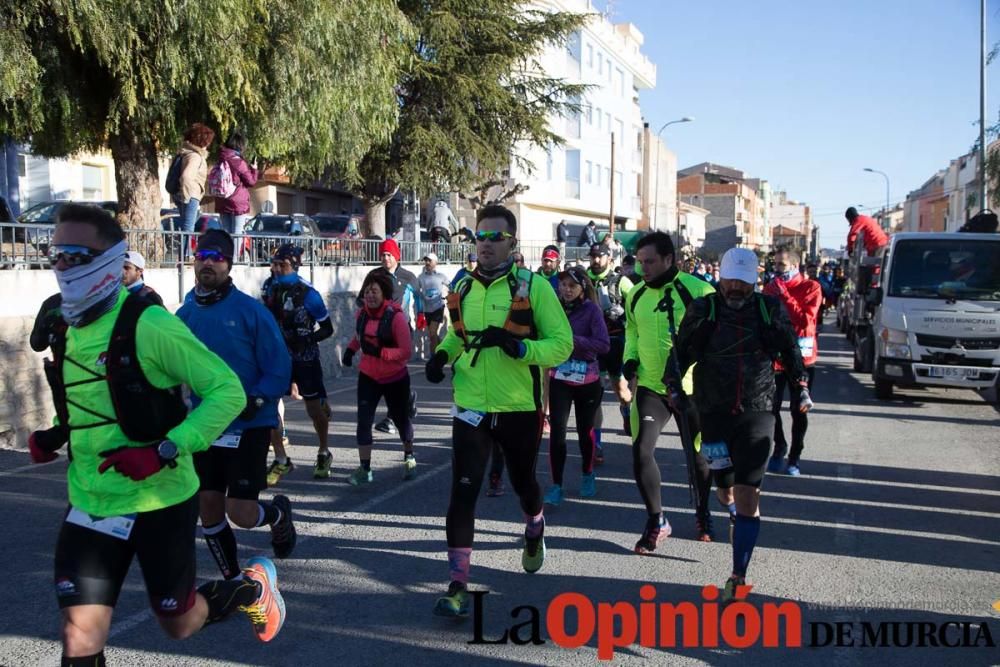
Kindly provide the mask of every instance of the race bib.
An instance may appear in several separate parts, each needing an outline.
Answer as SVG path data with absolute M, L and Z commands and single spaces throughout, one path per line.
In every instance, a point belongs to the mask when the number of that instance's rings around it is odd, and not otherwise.
M 733 466 L 728 448 L 725 442 L 702 442 L 701 447 L 701 453 L 706 459 L 711 470 L 724 470 Z
M 571 359 L 565 362 L 556 368 L 554 376 L 557 379 L 568 383 L 577 384 L 582 384 L 586 377 L 588 363 L 584 361 Z
M 107 517 L 95 517 L 72 507 L 66 518 L 67 522 L 122 540 L 128 540 L 132 531 L 137 514 Z
M 812 356 L 815 348 L 815 337 L 803 337 L 798 339 L 798 345 L 800 349 L 801 355 L 805 358 Z
M 231 449 L 235 449 L 239 447 L 242 431 L 238 430 L 236 431 L 223 433 L 220 437 L 213 442 L 212 446 Z
M 486 413 L 459 408 L 457 405 L 453 405 L 451 409 L 450 415 L 476 428 L 482 421 Z

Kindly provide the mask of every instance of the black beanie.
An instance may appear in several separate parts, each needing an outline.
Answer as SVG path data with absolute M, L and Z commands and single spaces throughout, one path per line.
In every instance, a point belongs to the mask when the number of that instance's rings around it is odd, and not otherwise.
M 230 234 L 223 230 L 219 229 L 209 229 L 199 237 L 196 250 L 214 250 L 220 252 L 231 264 L 234 256 L 234 242 Z

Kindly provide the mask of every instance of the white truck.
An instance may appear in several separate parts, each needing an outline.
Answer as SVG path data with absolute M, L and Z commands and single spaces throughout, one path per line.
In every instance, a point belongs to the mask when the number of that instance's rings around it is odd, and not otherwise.
M 856 358 L 865 370 L 871 369 L 877 399 L 891 399 L 894 387 L 907 388 L 935 386 L 984 390 L 993 388 L 996 401 L 1000 371 L 1000 234 L 953 233 L 896 233 L 882 251 L 877 286 L 869 286 L 862 295 L 872 307 L 870 322 L 855 334 Z

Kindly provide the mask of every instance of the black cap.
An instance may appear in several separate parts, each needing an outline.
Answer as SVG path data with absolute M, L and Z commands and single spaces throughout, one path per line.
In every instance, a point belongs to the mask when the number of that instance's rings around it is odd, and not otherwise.
M 851 221 L 858 217 L 858 212 L 855 207 L 851 206 L 846 210 L 845 215 L 846 218 Z
M 198 239 L 196 250 L 215 250 L 222 254 L 225 258 L 231 262 L 234 256 L 234 241 L 230 234 L 223 230 L 219 229 L 209 229 L 202 234 Z
M 272 259 L 283 260 L 288 260 L 294 268 L 301 265 L 301 256 L 303 252 L 303 248 L 287 243 L 278 247 L 272 256 Z
M 609 247 L 601 243 L 596 243 L 591 246 L 589 253 L 589 256 L 593 257 L 598 256 L 611 256 L 611 251 Z
M 622 263 L 624 265 L 635 265 L 636 259 L 634 255 L 628 254 L 623 258 Z

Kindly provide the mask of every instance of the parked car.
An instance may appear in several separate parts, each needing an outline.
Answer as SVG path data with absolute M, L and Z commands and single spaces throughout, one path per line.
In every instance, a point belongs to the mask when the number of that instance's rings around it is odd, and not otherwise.
M 249 246 L 253 251 L 252 257 L 261 263 L 267 262 L 273 253 L 285 240 L 279 237 L 301 237 L 311 239 L 320 236 L 317 224 L 311 217 L 303 214 L 280 215 L 276 214 L 258 214 L 247 221 L 244 232 L 249 239 Z
M 27 209 L 17 218 L 17 222 L 22 225 L 34 227 L 35 229 L 15 230 L 13 242 L 27 242 L 37 247 L 44 252 L 47 248 L 51 234 L 51 229 L 37 229 L 38 226 L 54 226 L 59 213 L 64 206 L 71 203 L 93 205 L 104 209 L 117 215 L 118 205 L 116 201 L 104 201 L 84 202 L 64 200 L 39 203 Z
M 325 238 L 353 238 L 357 237 L 359 233 L 361 216 L 348 214 L 316 213 L 311 216 L 316 225 L 318 232 L 318 236 Z

